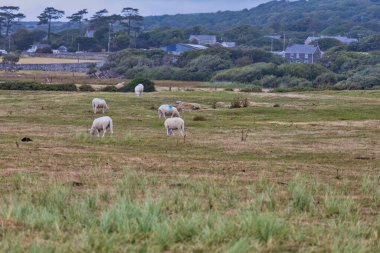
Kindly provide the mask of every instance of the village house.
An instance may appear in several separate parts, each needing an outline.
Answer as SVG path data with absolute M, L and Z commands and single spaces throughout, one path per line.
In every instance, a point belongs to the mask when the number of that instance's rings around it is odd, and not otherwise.
M 326 38 L 335 39 L 341 42 L 341 43 L 350 44 L 348 43 L 358 42 L 358 40 L 354 38 L 350 38 L 342 36 L 327 36 L 321 35 L 323 36 L 310 36 L 305 40 L 305 44 L 307 45 L 316 40 L 322 39 Z
M 302 63 L 313 64 L 319 61 L 322 57 L 322 52 L 318 46 L 311 45 L 295 44 L 294 45 L 288 46 L 283 54 L 283 57 L 290 63 Z
M 183 53 L 188 51 L 199 50 L 207 49 L 208 47 L 202 45 L 194 44 L 171 44 L 164 47 L 161 47 L 160 49 L 166 52 L 170 53 L 174 55 L 179 55 Z
M 217 43 L 216 36 L 214 35 L 190 35 L 189 41 L 192 43 L 194 43 L 194 42 L 201 45 L 213 45 Z
M 48 48 L 52 47 L 48 44 L 33 44 L 30 49 L 27 50 L 28 53 L 36 53 L 38 49 Z

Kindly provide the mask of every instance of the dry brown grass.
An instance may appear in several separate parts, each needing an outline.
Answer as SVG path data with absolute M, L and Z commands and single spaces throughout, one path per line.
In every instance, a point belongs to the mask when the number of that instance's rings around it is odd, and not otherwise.
M 73 63 L 94 62 L 98 62 L 97 60 L 85 59 L 71 59 L 61 58 L 41 57 L 21 57 L 18 63 L 19 64 L 52 64 L 69 63 Z

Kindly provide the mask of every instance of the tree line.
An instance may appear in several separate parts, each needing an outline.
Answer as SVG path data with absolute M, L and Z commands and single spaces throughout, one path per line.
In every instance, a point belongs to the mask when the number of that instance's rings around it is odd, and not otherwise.
M 89 44 L 100 44 L 99 47 L 110 47 L 111 40 L 114 48 L 116 43 L 123 44 L 118 47 L 129 46 L 135 42 L 137 37 L 142 29 L 142 23 L 144 19 L 139 13 L 138 9 L 130 7 L 126 7 L 122 9 L 120 14 L 115 14 L 109 15 L 107 9 L 98 10 L 91 18 L 85 18 L 88 13 L 87 9 L 83 9 L 76 12 L 71 15 L 66 17 L 70 23 L 78 28 L 70 31 L 66 31 L 66 37 L 70 33 L 72 40 L 72 44 L 82 44 L 86 50 Z M 29 31 L 28 29 L 24 29 L 15 31 L 14 36 L 11 36 L 12 29 L 17 25 L 26 17 L 23 13 L 19 12 L 20 7 L 16 6 L 2 6 L 0 9 L 0 39 L 2 39 L 4 48 L 11 49 L 9 45 L 6 45 L 7 39 L 10 44 L 11 39 L 16 41 L 15 47 L 19 50 L 25 50 L 25 44 L 29 44 L 45 38 L 46 43 L 50 44 L 55 42 L 62 43 L 59 38 L 60 34 L 54 34 L 55 38 L 52 40 L 52 24 L 56 21 L 64 17 L 65 11 L 57 9 L 53 7 L 46 7 L 38 17 L 38 26 L 46 26 L 47 30 L 43 32 L 40 30 Z M 102 34 L 100 41 L 93 41 L 92 36 L 86 38 L 83 34 L 83 25 L 85 22 L 87 30 L 95 30 L 98 34 Z M 27 43 L 22 43 L 24 41 Z

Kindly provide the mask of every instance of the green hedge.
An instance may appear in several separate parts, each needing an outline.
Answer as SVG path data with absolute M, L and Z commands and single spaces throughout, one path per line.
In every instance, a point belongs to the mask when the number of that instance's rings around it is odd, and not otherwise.
M 84 84 L 79 87 L 79 91 L 86 92 L 92 92 L 96 90 L 90 85 Z
M 37 90 L 44 91 L 77 91 L 77 87 L 73 84 L 44 84 L 36 82 L 30 81 L 3 81 L 5 82 L 0 82 L 0 90 L 32 90 L 39 91 Z
M 135 87 L 139 84 L 143 84 L 144 86 L 144 92 L 152 92 L 156 91 L 154 82 L 148 79 L 140 78 L 138 78 L 133 80 L 125 86 L 117 90 L 119 92 L 134 92 Z

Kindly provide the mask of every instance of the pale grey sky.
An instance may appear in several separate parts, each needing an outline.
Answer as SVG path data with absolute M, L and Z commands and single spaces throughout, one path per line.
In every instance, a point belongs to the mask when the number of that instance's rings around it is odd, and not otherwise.
M 240 10 L 246 8 L 251 8 L 263 3 L 270 1 L 268 0 L 0 0 L 0 6 L 9 5 L 18 6 L 22 9 L 19 10 L 27 16 L 25 21 L 30 21 L 37 20 L 37 16 L 42 12 L 45 7 L 53 7 L 57 9 L 65 11 L 65 16 L 70 15 L 81 9 L 88 9 L 89 13 L 88 17 L 92 16 L 95 11 L 106 8 L 111 14 L 119 14 L 122 8 L 127 7 L 132 7 L 140 9 L 140 12 L 143 16 L 168 14 L 189 13 L 214 12 L 226 10 Z

